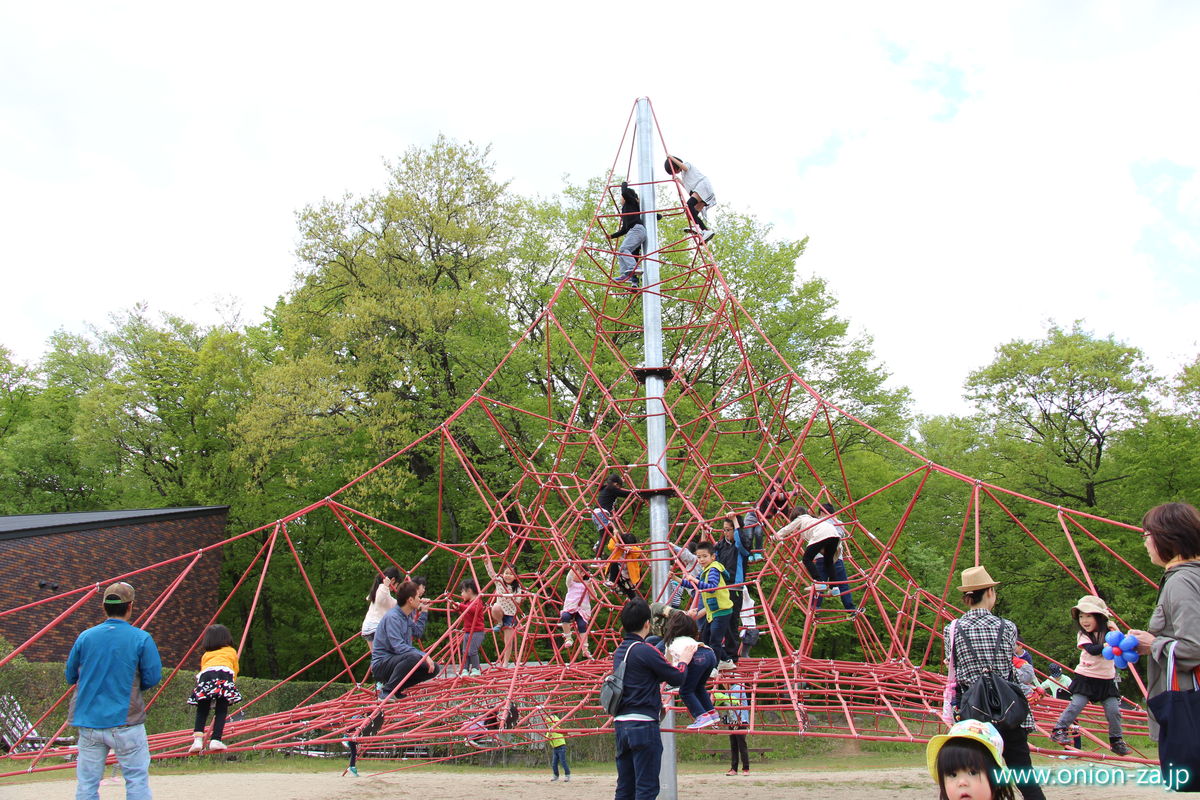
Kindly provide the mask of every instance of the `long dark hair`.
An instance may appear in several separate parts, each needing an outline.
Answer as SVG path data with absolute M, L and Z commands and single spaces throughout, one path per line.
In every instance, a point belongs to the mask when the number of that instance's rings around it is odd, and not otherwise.
M 698 629 L 695 621 L 688 613 L 672 613 L 664 625 L 663 630 L 663 643 L 668 646 L 674 639 L 683 636 L 688 636 L 694 639 L 698 639 Z
M 233 643 L 231 632 L 226 626 L 219 624 L 213 624 L 208 627 L 205 632 L 202 641 L 201 646 L 204 652 L 208 652 L 220 649 L 226 647 L 232 647 Z
M 388 567 L 381 573 L 377 573 L 371 588 L 367 596 L 367 600 L 368 606 L 375 602 L 377 591 L 385 578 L 395 581 L 400 581 L 402 576 L 399 568 L 393 565 Z

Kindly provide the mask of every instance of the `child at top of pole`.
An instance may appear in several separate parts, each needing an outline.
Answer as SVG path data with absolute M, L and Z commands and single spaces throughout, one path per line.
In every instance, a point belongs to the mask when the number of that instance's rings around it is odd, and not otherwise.
M 623 181 L 621 185 L 622 206 L 621 211 L 621 226 L 607 237 L 611 240 L 625 237 L 619 251 L 618 262 L 620 266 L 620 275 L 613 280 L 619 283 L 629 281 L 634 288 L 640 288 L 640 271 L 635 256 L 642 256 L 643 248 L 647 235 L 640 209 L 640 198 L 636 191 L 632 189 Z
M 708 226 L 706 216 L 706 210 L 715 203 L 716 198 L 709 179 L 692 164 L 674 156 L 667 156 L 664 165 L 666 172 L 681 183 L 685 193 L 688 197 L 687 204 L 691 226 L 686 229 L 688 233 L 699 234 L 704 242 L 708 242 L 715 234 L 715 230 Z

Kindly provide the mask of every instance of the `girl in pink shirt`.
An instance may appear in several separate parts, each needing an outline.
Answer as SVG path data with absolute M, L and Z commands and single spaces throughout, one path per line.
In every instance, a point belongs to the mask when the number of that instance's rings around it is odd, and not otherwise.
M 1127 755 L 1131 750 L 1123 739 L 1121 714 L 1119 705 L 1121 696 L 1116 684 L 1114 661 L 1103 658 L 1104 636 L 1110 630 L 1117 630 L 1117 626 L 1109 619 L 1110 613 L 1104 601 L 1097 596 L 1085 595 L 1070 611 L 1077 627 L 1077 641 L 1080 652 L 1080 659 L 1070 686 L 1071 701 L 1058 720 L 1051 734 L 1051 740 L 1066 746 L 1071 742 L 1069 728 L 1089 702 L 1097 703 L 1103 706 L 1108 724 L 1111 750 L 1118 755 Z

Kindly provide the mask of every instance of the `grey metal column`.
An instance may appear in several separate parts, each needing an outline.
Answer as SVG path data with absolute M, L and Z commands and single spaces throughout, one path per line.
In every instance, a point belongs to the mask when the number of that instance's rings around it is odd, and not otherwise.
M 648 476 L 648 489 L 667 489 L 666 434 L 666 419 L 663 401 L 665 381 L 661 374 L 647 375 L 645 382 Z M 643 285 L 654 288 L 642 292 L 644 368 L 664 368 L 661 299 L 657 285 L 660 279 L 660 269 L 656 260 L 647 257 L 643 262 Z M 651 495 L 649 511 L 653 599 L 665 598 L 670 563 L 661 557 L 666 554 L 669 529 L 668 499 L 666 493 Z M 643 97 L 637 101 L 636 140 L 639 183 L 648 184 L 654 180 L 654 129 L 649 99 Z M 663 752 L 660 773 L 660 800 L 677 800 L 676 752 L 674 734 L 663 732 Z M 648 257 L 658 249 L 655 186 L 643 184 L 640 188 L 641 206 L 646 235 L 643 251 Z M 674 727 L 674 713 L 669 711 L 663 722 L 663 727 Z

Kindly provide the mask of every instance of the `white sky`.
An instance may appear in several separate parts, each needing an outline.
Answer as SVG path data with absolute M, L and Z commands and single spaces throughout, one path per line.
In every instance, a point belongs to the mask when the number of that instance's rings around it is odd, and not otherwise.
M 383 186 L 382 161 L 438 135 L 493 144 L 499 171 L 521 192 L 555 193 L 565 173 L 582 180 L 607 169 L 635 97 L 650 95 L 669 146 L 709 174 L 722 203 L 757 214 L 785 237 L 812 236 L 800 272 L 827 277 L 846 317 L 875 337 L 877 352 L 926 413 L 962 412 L 961 385 L 968 372 L 989 362 L 996 344 L 1077 319 L 1145 349 L 1164 374 L 1197 355 L 1200 302 L 1200 46 L 1200 5 L 1181 2 L 1063 2 L 997 3 L 577 3 L 8 3 L 0 12 L 0 221 L 6 314 L 0 315 L 0 344 L 33 361 L 54 329 L 79 330 L 139 301 L 204 322 L 217 320 L 216 306 L 236 302 L 248 322 L 292 284 L 296 210 L 311 202 Z

